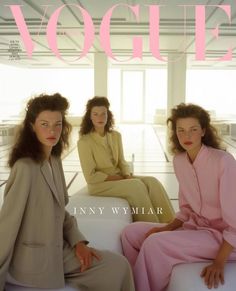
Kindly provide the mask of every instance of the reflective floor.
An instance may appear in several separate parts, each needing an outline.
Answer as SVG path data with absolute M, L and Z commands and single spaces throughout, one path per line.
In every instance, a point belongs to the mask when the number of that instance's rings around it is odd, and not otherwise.
M 141 175 L 150 175 L 155 177 L 161 181 L 165 188 L 170 198 L 175 209 L 178 210 L 178 184 L 173 171 L 172 158 L 167 149 L 168 142 L 166 139 L 166 129 L 164 126 L 140 125 L 121 125 L 117 128 L 122 134 L 125 157 L 127 161 L 132 161 L 132 155 L 134 155 L 134 174 Z M 78 129 L 74 128 L 72 133 L 71 146 L 68 152 L 63 156 L 63 164 L 69 195 L 73 195 L 86 185 L 81 169 L 76 144 L 78 137 Z M 9 174 L 9 169 L 6 165 L 9 150 L 12 146 L 3 144 L 0 148 L 0 204 L 1 206 L 5 184 Z M 224 140 L 228 151 L 232 153 L 236 159 L 236 141 L 231 140 L 229 136 L 224 136 Z

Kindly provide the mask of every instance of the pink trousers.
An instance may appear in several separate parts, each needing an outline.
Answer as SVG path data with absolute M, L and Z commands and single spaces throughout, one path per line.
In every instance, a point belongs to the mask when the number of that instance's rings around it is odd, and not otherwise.
M 129 225 L 125 228 L 122 234 L 122 244 L 124 253 L 132 266 L 136 287 L 136 291 L 164 291 L 169 282 L 172 269 L 176 264 L 193 262 L 210 261 L 215 258 L 223 239 L 221 233 L 217 231 L 206 229 L 194 230 L 178 229 L 180 230 L 162 232 L 150 235 L 146 240 L 144 235 L 152 228 L 161 224 L 142 222 L 137 222 Z M 231 260 L 236 260 L 236 252 L 234 249 L 229 258 Z

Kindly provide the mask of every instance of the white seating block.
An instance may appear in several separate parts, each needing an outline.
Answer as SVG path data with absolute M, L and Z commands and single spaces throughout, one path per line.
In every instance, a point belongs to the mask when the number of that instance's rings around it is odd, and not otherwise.
M 205 284 L 200 276 L 201 271 L 205 266 L 210 264 L 210 262 L 201 262 L 197 263 L 189 263 L 176 265 L 173 269 L 170 282 L 166 291 L 207 291 L 209 290 Z M 236 262 L 228 262 L 225 267 L 225 281 L 224 285 L 219 285 L 217 289 L 212 289 L 219 291 L 235 291 L 236 281 Z

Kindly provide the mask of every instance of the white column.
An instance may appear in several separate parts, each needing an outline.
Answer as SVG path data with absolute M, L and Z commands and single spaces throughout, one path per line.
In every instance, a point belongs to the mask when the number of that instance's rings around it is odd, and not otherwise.
M 98 52 L 94 53 L 94 92 L 95 96 L 102 96 L 107 97 L 107 85 L 108 67 L 107 56 L 102 52 Z
M 186 54 L 180 53 L 182 54 L 177 54 L 170 53 L 168 56 L 168 84 L 167 88 L 168 88 L 167 110 L 167 116 L 169 116 L 172 108 L 182 102 L 185 102 L 186 94 L 186 58 L 187 60 Z

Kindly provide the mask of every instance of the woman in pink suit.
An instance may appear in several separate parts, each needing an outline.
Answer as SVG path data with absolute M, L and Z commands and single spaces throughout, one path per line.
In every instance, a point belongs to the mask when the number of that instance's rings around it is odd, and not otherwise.
M 179 211 L 173 221 L 168 224 L 160 224 L 137 222 L 126 227 L 122 235 L 122 241 L 124 252 L 133 268 L 136 286 L 136 291 L 163 291 L 167 287 L 173 267 L 177 264 L 204 261 L 210 262 L 202 271 L 201 276 L 209 289 L 224 283 L 224 266 L 227 260 L 236 260 L 236 213 L 235 209 L 236 201 L 236 161 L 232 155 L 221 149 L 220 141 L 215 129 L 211 126 L 209 114 L 202 108 L 196 105 L 183 103 L 172 109 L 172 113 L 167 122 L 171 125 L 171 135 L 172 151 L 175 155 L 173 162 L 175 173 L 179 183 Z

